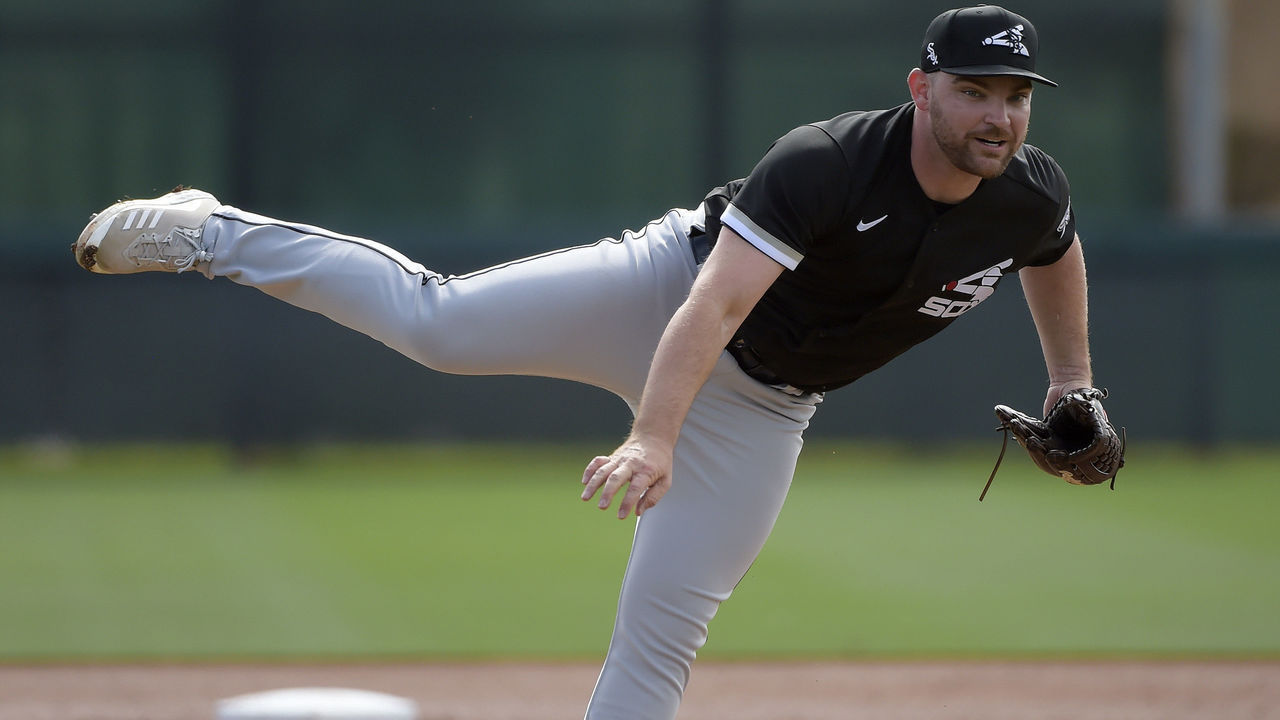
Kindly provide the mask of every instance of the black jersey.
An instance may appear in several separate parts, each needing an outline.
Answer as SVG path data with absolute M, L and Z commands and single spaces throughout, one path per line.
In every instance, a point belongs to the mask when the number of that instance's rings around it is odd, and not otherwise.
M 795 129 L 777 141 L 747 178 L 729 183 L 707 195 L 708 234 L 715 239 L 721 222 L 787 268 L 747 317 L 737 335 L 779 380 L 806 391 L 821 392 L 848 384 L 933 335 L 992 294 L 1002 277 L 1029 265 L 1048 265 L 1062 256 L 1076 236 L 1066 176 L 1053 159 L 1033 146 L 1023 145 L 1001 177 L 982 181 L 971 196 L 954 207 L 931 202 L 917 183 L 909 159 L 913 104 L 889 110 L 851 113 Z

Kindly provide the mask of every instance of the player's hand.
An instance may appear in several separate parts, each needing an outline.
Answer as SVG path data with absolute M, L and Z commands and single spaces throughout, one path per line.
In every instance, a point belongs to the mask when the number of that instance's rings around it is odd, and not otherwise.
M 1045 400 L 1042 417 L 1047 417 L 1051 409 L 1063 395 L 1072 390 L 1076 389 L 1092 387 L 1091 380 L 1067 380 L 1050 385 Z
M 584 472 L 582 482 L 586 486 L 580 498 L 587 502 L 600 490 L 600 497 L 597 507 L 602 510 L 607 509 L 615 496 L 623 486 L 627 488 L 618 508 L 618 519 L 625 519 L 634 508 L 637 518 L 657 503 L 671 486 L 672 450 L 659 443 L 630 438 L 609 456 L 598 456 L 589 463 Z

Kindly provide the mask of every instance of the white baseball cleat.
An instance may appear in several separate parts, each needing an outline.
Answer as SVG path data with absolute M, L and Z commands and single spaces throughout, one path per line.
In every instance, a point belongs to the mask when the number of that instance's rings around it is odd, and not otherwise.
M 202 238 L 204 225 L 219 203 L 210 193 L 192 189 L 179 189 L 157 198 L 119 202 L 93 216 L 72 247 L 78 265 L 97 273 L 118 274 L 152 271 L 182 272 L 213 258 L 212 248 L 207 246 Z

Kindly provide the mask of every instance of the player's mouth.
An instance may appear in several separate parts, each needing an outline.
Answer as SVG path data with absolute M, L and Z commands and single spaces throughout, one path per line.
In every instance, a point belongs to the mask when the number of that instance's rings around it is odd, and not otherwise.
M 975 140 L 980 144 L 986 147 L 997 149 L 1004 147 L 1009 142 L 1006 140 L 992 139 L 980 137 L 976 137 Z

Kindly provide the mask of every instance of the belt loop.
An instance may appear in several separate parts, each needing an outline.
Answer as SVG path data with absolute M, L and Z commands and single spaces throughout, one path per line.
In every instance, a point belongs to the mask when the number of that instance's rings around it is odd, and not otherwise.
M 741 369 L 749 375 L 756 377 L 764 367 L 759 358 L 751 349 L 743 338 L 735 337 L 731 342 L 728 349 Z

